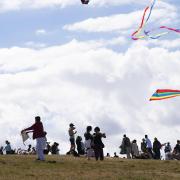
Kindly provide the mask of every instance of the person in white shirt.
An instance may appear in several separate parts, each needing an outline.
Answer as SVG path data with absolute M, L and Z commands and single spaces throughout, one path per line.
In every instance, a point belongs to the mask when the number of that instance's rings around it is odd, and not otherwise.
M 149 154 L 152 159 L 153 157 L 152 148 L 152 144 L 149 138 L 148 139 L 148 135 L 145 135 L 145 137 L 147 148 L 148 154 Z

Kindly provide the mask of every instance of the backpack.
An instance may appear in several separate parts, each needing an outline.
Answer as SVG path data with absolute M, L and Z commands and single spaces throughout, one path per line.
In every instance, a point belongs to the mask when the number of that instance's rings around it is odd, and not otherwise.
M 130 147 L 131 145 L 130 140 L 127 136 L 124 140 L 124 143 L 125 147 Z
M 165 146 L 165 150 L 164 148 L 165 153 L 170 152 L 171 151 L 170 146 Z

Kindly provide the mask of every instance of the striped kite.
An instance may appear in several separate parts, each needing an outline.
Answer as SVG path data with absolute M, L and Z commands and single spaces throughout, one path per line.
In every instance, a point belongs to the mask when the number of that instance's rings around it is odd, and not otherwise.
M 159 100 L 161 100 L 175 97 L 180 96 L 180 90 L 176 90 L 166 89 L 158 89 L 152 96 L 150 99 L 150 101 Z

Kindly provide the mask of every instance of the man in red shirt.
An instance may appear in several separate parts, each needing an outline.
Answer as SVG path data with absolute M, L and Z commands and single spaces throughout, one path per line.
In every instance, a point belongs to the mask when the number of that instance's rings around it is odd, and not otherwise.
M 45 161 L 43 160 L 45 160 L 43 151 L 44 151 L 45 146 L 46 142 L 46 138 L 45 137 L 46 133 L 44 131 L 43 125 L 41 121 L 41 118 L 38 116 L 35 117 L 35 122 L 32 126 L 21 131 L 21 133 L 24 132 L 24 131 L 28 133 L 29 132 L 33 132 L 33 139 L 36 139 L 36 150 L 38 158 L 37 160 Z

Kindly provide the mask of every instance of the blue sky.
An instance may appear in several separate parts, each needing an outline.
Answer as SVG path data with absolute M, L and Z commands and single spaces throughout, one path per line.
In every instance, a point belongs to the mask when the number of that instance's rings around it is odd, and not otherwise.
M 18 11 L 13 11 L 2 13 L 0 17 L 0 23 L 2 26 L 0 32 L 2 36 L 0 44 L 1 47 L 9 47 L 18 45 L 23 46 L 21 45 L 28 41 L 33 41 L 38 42 L 47 43 L 48 45 L 59 44 L 66 42 L 72 37 L 76 38 L 77 35 L 80 38 L 91 39 L 92 35 L 88 34 L 80 33 L 69 33 L 61 29 L 65 24 L 69 24 L 74 22 L 83 20 L 90 17 L 93 18 L 100 16 L 105 16 L 121 12 L 128 12 L 126 8 L 118 7 L 99 7 L 99 8 L 84 6 L 79 3 L 79 5 L 65 8 L 52 8 L 50 9 L 46 8 L 35 10 L 34 9 Z M 43 36 L 37 37 L 35 33 L 37 29 L 44 29 L 51 33 L 47 36 Z M 93 37 L 99 37 L 102 35 L 98 33 L 98 35 L 93 34 Z M 109 35 L 104 35 L 107 36 Z
M 45 2 L 41 0 L 12 1 L 2 0 L 0 4 L 0 36 L 0 109 L 1 127 L 0 146 L 6 138 L 16 146 L 23 146 L 19 132 L 24 128 L 32 124 L 36 115 L 41 115 L 50 142 L 56 141 L 61 143 L 61 152 L 65 153 L 69 147 L 67 130 L 69 123 L 73 122 L 77 127 L 78 135 L 83 135 L 87 125 L 98 126 L 107 133 L 106 146 L 105 152 L 118 152 L 122 136 L 125 132 L 132 140 L 136 138 L 139 144 L 144 134 L 149 134 L 150 138 L 158 137 L 162 143 L 169 141 L 175 144 L 180 127 L 179 122 L 180 112 L 176 110 L 180 107 L 180 100 L 176 98 L 158 102 L 148 102 L 150 97 L 156 89 L 163 88 L 180 89 L 179 79 L 180 75 L 180 35 L 176 33 L 171 33 L 158 40 L 147 39 L 136 41 L 131 40 L 131 33 L 136 30 L 140 22 L 144 7 L 151 1 L 147 0 L 124 0 L 105 0 L 92 0 L 88 6 L 81 5 L 80 0 L 69 1 L 65 0 L 50 0 Z M 163 25 L 180 28 L 180 19 L 179 14 L 180 2 L 171 0 L 166 1 L 158 0 L 148 27 Z M 166 132 L 171 132 L 168 137 Z
M 96 38 L 110 38 L 115 34 L 111 33 L 97 33 L 67 32 L 61 28 L 65 25 L 84 20 L 88 18 L 93 18 L 114 15 L 112 14 L 129 13 L 136 10 L 141 10 L 144 8 L 144 4 L 140 5 L 136 3 L 131 3 L 126 5 L 120 6 L 103 6 L 99 7 L 98 5 L 93 6 L 87 5 L 82 5 L 79 1 L 79 5 L 78 3 L 74 5 L 63 8 L 56 6 L 49 8 L 48 7 L 36 9 L 30 9 L 14 10 L 1 13 L 0 20 L 1 27 L 0 32 L 1 36 L 0 47 L 23 46 L 25 42 L 31 41 L 39 43 L 44 43 L 49 45 L 60 44 L 68 41 L 72 38 L 76 38 L 84 40 Z M 39 29 L 45 29 L 49 34 L 45 36 L 37 36 L 35 32 Z M 179 5 L 177 1 L 173 1 L 173 6 Z M 116 22 L 120 24 L 123 22 Z M 167 2 L 172 2 L 171 0 Z

